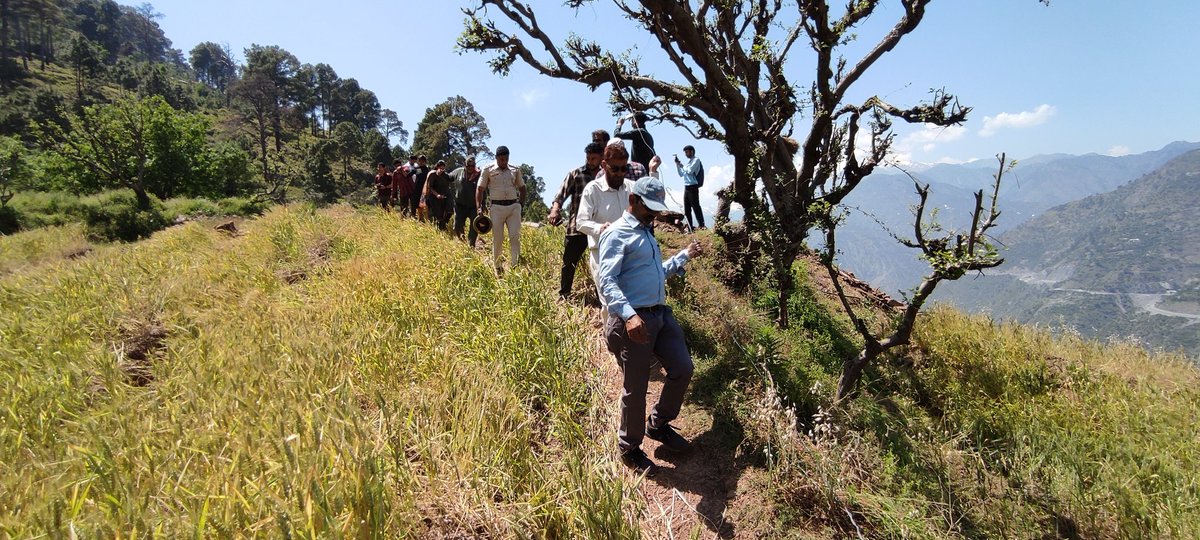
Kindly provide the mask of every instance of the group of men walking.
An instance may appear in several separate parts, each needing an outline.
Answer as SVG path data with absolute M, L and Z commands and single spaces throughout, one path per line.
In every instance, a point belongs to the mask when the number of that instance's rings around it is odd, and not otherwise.
M 604 315 L 604 339 L 623 371 L 623 389 L 620 411 L 619 449 L 622 463 L 641 473 L 652 474 L 658 467 L 640 447 L 646 436 L 677 452 L 687 451 L 691 444 L 669 424 L 678 417 L 694 368 L 681 327 L 666 303 L 665 282 L 669 277 L 682 274 L 689 260 L 702 254 L 702 246 L 696 241 L 664 262 L 654 231 L 655 218 L 667 211 L 666 194 L 659 169 L 663 161 L 654 152 L 653 139 L 645 127 L 646 117 L 640 113 L 620 119 L 611 145 L 607 131 L 597 130 L 584 150 L 584 164 L 568 173 L 554 198 L 547 221 L 552 225 L 564 225 L 566 232 L 558 295 L 563 299 L 569 298 L 577 267 L 586 254 Z M 521 213 L 526 192 L 520 169 L 509 165 L 509 149 L 502 145 L 495 150 L 496 161 L 480 169 L 470 157 L 463 166 L 447 174 L 444 160 L 429 169 L 425 155 L 412 156 L 406 166 L 397 159 L 391 172 L 380 162 L 376 182 L 381 205 L 388 211 L 396 204 L 402 213 L 435 223 L 442 230 L 453 215 L 455 233 L 461 238 L 466 228 L 470 245 L 475 246 L 476 232 L 471 223 L 487 209 L 493 227 L 493 263 L 500 274 L 503 239 L 508 236 L 511 266 L 519 262 Z M 685 184 L 684 209 L 692 229 L 705 227 L 697 190 L 703 181 L 703 170 L 692 146 L 685 146 L 686 164 L 675 156 L 675 165 Z M 659 400 L 647 416 L 646 395 L 651 373 L 659 363 L 667 373 Z M 633 129 L 622 130 L 625 120 L 633 120 Z M 633 159 L 622 140 L 632 141 Z
M 446 173 L 446 161 L 440 160 L 430 169 L 426 155 L 411 155 L 408 164 L 396 159 L 390 172 L 384 163 L 378 163 L 375 185 L 379 202 L 385 211 L 390 211 L 396 206 L 403 215 L 433 223 L 439 230 L 449 230 L 450 219 L 454 218 L 453 231 L 460 239 L 464 237 L 470 246 L 476 246 L 479 231 L 475 225 L 477 216 L 483 214 L 486 203 L 493 236 L 492 249 L 495 268 L 501 272 L 501 255 L 506 235 L 510 249 L 509 265 L 518 264 L 520 253 L 520 232 L 522 201 L 526 199 L 526 189 L 519 168 L 509 165 L 510 150 L 505 146 L 498 146 L 495 152 L 496 161 L 482 168 L 477 168 L 475 157 L 467 157 L 463 166 Z
M 654 232 L 655 218 L 668 210 L 665 203 L 666 193 L 659 170 L 661 159 L 653 152 L 653 140 L 645 129 L 645 116 L 634 115 L 634 130 L 621 131 L 624 118 L 618 123 L 616 135 L 633 140 L 634 158 L 620 141 L 607 145 L 608 135 L 602 130 L 593 133 L 593 142 L 585 147 L 585 164 L 569 172 L 553 200 L 548 218 L 552 225 L 564 224 L 566 231 L 558 295 L 565 300 L 570 295 L 576 268 L 586 252 L 604 315 L 603 331 L 606 343 L 622 368 L 623 388 L 620 411 L 619 447 L 622 463 L 636 471 L 652 475 L 658 468 L 641 447 L 646 436 L 675 452 L 687 452 L 691 444 L 669 424 L 679 415 L 694 367 L 681 327 L 666 303 L 665 279 L 682 273 L 686 262 L 704 252 L 697 241 L 664 262 Z M 667 375 L 659 399 L 647 416 L 646 395 L 651 374 L 660 363 Z M 695 171 L 701 168 L 690 145 L 684 149 L 689 161 L 686 167 L 678 158 L 674 159 L 686 186 L 697 184 Z M 694 213 L 700 227 L 704 225 L 697 194 Z

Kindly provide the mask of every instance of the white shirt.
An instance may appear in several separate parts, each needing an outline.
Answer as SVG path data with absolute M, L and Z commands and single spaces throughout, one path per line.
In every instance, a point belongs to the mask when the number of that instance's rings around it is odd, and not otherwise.
M 598 248 L 601 229 L 604 225 L 617 221 L 629 204 L 629 194 L 633 186 L 633 182 L 626 179 L 620 187 L 616 189 L 611 188 L 607 183 L 603 168 L 595 179 L 587 184 L 582 193 L 580 206 L 576 221 L 577 230 L 587 235 L 589 248 L 594 250 Z

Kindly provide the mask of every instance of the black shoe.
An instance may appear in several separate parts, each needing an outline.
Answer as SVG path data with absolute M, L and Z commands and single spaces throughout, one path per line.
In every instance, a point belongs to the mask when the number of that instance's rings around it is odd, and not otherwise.
M 673 451 L 678 452 L 685 452 L 690 449 L 690 443 L 683 437 L 677 433 L 669 423 L 656 428 L 648 423 L 646 434 L 648 437 L 659 442 L 664 446 Z
M 622 451 L 620 460 L 628 467 L 639 473 L 643 473 L 649 476 L 654 474 L 658 468 L 656 464 L 648 458 L 644 451 L 639 448 Z

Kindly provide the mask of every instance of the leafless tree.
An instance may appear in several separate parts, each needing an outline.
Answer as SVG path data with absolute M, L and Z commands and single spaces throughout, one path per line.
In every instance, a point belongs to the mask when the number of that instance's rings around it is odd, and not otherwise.
M 994 245 L 988 240 L 987 232 L 994 227 L 1000 213 L 997 207 L 997 199 L 1003 175 L 1010 167 L 1003 154 L 998 156 L 999 167 L 994 179 L 989 205 L 985 209 L 983 189 L 976 192 L 970 228 L 961 233 L 944 229 L 936 222 L 926 223 L 929 186 L 914 179 L 914 185 L 920 200 L 914 208 L 914 239 L 898 238 L 907 247 L 920 250 L 922 259 L 928 262 L 931 270 L 916 288 L 907 305 L 891 322 L 889 331 L 876 332 L 857 310 L 843 287 L 841 274 L 835 265 L 837 216 L 833 207 L 819 211 L 821 225 L 825 234 L 825 245 L 821 258 L 843 307 L 855 329 L 864 340 L 864 346 L 854 358 L 846 358 L 837 390 L 837 399 L 842 399 L 851 394 L 859 380 L 865 367 L 882 353 L 892 348 L 909 344 L 918 314 L 939 283 L 948 280 L 956 280 L 967 273 L 995 267 L 1003 263 Z

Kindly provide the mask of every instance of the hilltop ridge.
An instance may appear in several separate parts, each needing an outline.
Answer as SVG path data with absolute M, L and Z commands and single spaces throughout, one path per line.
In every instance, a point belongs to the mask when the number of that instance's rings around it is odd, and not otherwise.
M 98 245 L 71 259 L 79 228 L 46 229 L 0 238 L 11 269 L 0 277 L 0 335 L 11 361 L 0 364 L 0 524 L 2 534 L 108 536 L 154 530 L 163 535 L 332 535 L 444 537 L 648 537 L 678 536 L 839 538 L 847 536 L 945 538 L 1072 536 L 1098 538 L 1192 536 L 1200 532 L 1197 495 L 1186 487 L 1199 463 L 1191 420 L 1200 413 L 1200 374 L 1178 356 L 1151 357 L 1131 345 L 1105 345 L 940 309 L 922 317 L 914 347 L 867 371 L 859 397 L 836 406 L 830 399 L 842 357 L 858 349 L 851 331 L 819 281 L 821 273 L 800 263 L 794 327 L 779 331 L 766 319 L 773 300 L 768 290 L 734 296 L 717 283 L 713 259 L 697 258 L 684 282 L 672 282 L 669 301 L 684 327 L 698 367 L 681 424 L 701 451 L 671 461 L 678 474 L 642 480 L 616 463 L 612 425 L 612 358 L 599 349 L 586 298 L 554 303 L 561 230 L 526 229 L 524 265 L 497 280 L 484 256 L 425 226 L 371 210 L 292 206 L 237 224 L 237 236 L 213 229 L 214 222 L 190 222 L 134 244 Z M 662 231 L 665 251 L 687 238 Z M 584 275 L 576 289 L 590 295 Z

